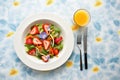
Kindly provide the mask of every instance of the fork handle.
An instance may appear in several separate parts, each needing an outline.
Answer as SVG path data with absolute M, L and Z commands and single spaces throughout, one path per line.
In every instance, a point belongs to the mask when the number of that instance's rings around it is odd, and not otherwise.
M 84 59 L 85 69 L 88 69 L 88 64 L 87 57 L 87 53 L 84 53 Z

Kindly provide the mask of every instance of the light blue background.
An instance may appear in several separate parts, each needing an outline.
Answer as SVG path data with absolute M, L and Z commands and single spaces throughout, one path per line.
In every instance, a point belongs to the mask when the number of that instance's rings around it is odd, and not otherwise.
M 46 4 L 46 0 L 19 0 L 20 4 L 18 6 L 14 6 L 13 4 L 14 0 L 0 0 L 0 80 L 120 80 L 120 75 L 119 77 L 120 71 L 120 36 L 117 31 L 120 31 L 120 1 L 118 0 L 102 0 L 102 5 L 98 7 L 94 6 L 96 0 L 55 0 L 52 4 L 47 6 Z M 88 25 L 89 30 L 88 33 L 88 52 L 89 68 L 88 70 L 80 71 L 79 68 L 79 52 L 75 44 L 74 48 L 73 53 L 69 60 L 73 62 L 73 66 L 69 68 L 66 67 L 65 64 L 60 67 L 57 69 L 52 71 L 44 72 L 36 71 L 29 68 L 20 61 L 16 55 L 16 53 L 13 46 L 13 36 L 8 38 L 6 36 L 7 33 L 12 31 L 13 32 L 17 31 L 16 30 L 16 29 L 23 19 L 27 17 L 29 15 L 37 13 L 46 12 L 55 13 L 61 16 L 69 21 L 71 25 L 70 28 L 73 24 L 72 19 L 73 14 L 77 9 L 81 9 L 82 8 L 86 9 L 90 12 L 91 16 L 91 20 L 89 24 Z M 14 68 L 18 70 L 18 74 L 14 76 L 10 76 L 9 73 L 12 68 Z M 98 66 L 100 70 L 96 73 L 92 71 L 93 66 Z M 97 42 L 95 41 L 96 37 L 100 37 L 102 38 L 102 42 Z M 76 39 L 76 32 L 74 32 L 75 37 Z

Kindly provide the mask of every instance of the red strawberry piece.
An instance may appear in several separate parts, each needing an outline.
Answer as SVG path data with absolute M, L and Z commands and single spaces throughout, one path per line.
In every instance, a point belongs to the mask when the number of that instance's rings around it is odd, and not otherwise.
M 33 42 L 31 37 L 30 37 L 26 39 L 25 44 L 33 44 Z
M 47 34 L 49 35 L 50 24 L 43 24 L 42 26 L 44 30 L 46 33 Z
M 48 61 L 50 57 L 50 55 L 45 55 L 41 57 L 44 62 L 48 62 Z
M 35 35 L 33 34 L 38 34 L 39 33 L 38 26 L 34 26 L 30 32 L 30 34 Z
M 41 45 L 42 43 L 40 39 L 36 37 L 37 38 L 33 38 L 33 44 L 36 45 Z
M 29 51 L 28 52 L 29 55 L 35 56 L 36 54 L 36 49 L 34 48 Z
M 54 55 L 58 55 L 59 51 L 59 50 L 54 48 L 53 51 Z
M 63 40 L 62 35 L 61 37 L 55 38 L 55 43 L 58 44 Z
M 46 49 L 47 50 L 48 49 L 50 45 L 50 41 L 46 40 L 43 40 L 43 45 L 45 50 Z

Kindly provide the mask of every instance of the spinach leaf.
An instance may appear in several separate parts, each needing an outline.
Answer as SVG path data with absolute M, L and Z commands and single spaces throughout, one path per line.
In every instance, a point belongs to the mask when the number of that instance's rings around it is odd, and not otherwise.
M 62 50 L 63 48 L 63 44 L 61 43 L 58 45 L 54 47 L 58 49 L 58 50 Z

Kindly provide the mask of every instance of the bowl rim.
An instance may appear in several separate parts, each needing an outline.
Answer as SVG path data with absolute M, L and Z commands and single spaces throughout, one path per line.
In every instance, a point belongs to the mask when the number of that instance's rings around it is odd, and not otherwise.
M 36 70 L 45 71 L 52 70 L 57 68 L 66 62 L 70 56 L 71 56 L 74 45 L 74 38 L 72 30 L 68 27 L 70 27 L 69 23 L 66 22 L 68 21 L 63 21 L 65 20 L 60 17 L 54 14 L 42 13 L 44 14 L 40 13 L 39 14 L 35 14 L 24 19 L 20 25 L 18 27 L 14 36 L 14 47 L 17 55 L 22 62 L 29 67 Z M 21 28 L 23 27 L 24 29 L 27 25 L 28 28 L 28 24 L 32 23 L 38 20 L 42 20 L 40 19 L 45 19 L 53 21 L 58 24 L 62 26 L 59 26 L 65 30 L 67 29 L 68 30 L 64 33 L 66 33 L 66 38 L 65 36 L 66 40 L 66 44 L 67 44 L 65 48 L 64 53 L 67 51 L 67 54 L 66 52 L 65 57 L 59 59 L 52 63 L 47 64 L 49 63 L 41 64 L 37 64 L 33 62 L 28 61 L 25 56 L 21 55 L 21 52 L 25 52 L 24 51 L 21 47 L 20 45 L 18 49 L 18 45 L 19 45 L 23 44 L 20 42 L 21 38 L 22 37 L 16 37 L 19 35 L 21 36 L 22 34 L 23 36 L 22 31 L 25 31 Z M 17 45 L 16 43 L 17 41 Z M 64 27 L 65 26 L 67 27 Z M 48 67 L 45 67 L 46 66 Z

